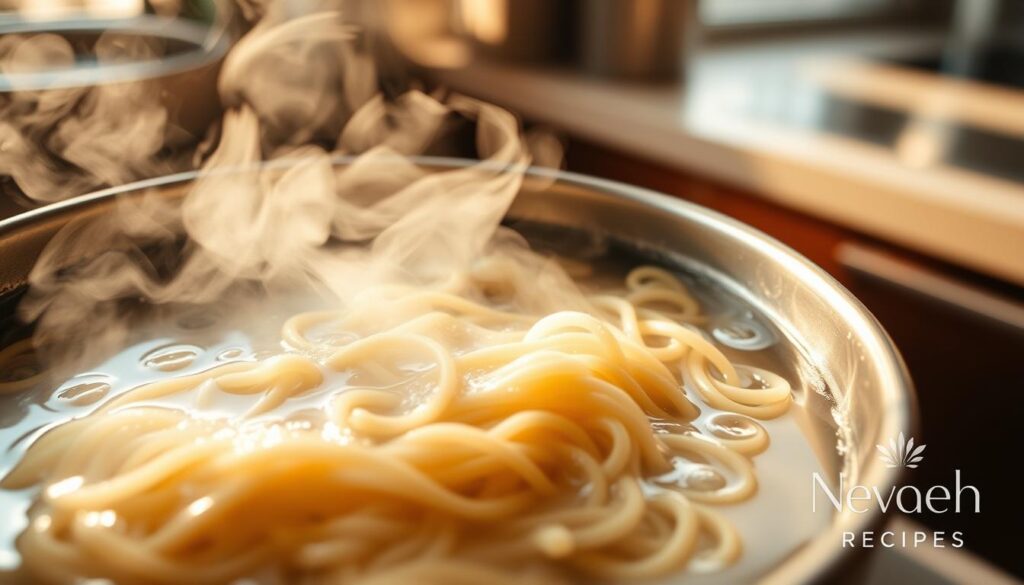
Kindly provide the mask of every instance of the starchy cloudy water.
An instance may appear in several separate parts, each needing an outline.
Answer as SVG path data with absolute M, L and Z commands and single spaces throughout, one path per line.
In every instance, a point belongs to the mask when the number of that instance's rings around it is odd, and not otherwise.
M 522 324 L 494 314 L 490 321 L 464 306 L 461 320 L 450 299 L 418 306 L 376 325 L 362 305 L 358 313 L 323 313 L 315 300 L 293 298 L 285 302 L 265 300 L 233 315 L 227 309 L 195 311 L 150 324 L 141 341 L 51 390 L 6 397 L 5 411 L 18 410 L 22 415 L 7 419 L 0 435 L 7 447 L 3 468 L 5 475 L 36 448 L 41 436 L 72 419 L 97 420 L 119 413 L 181 412 L 177 426 L 208 425 L 190 437 L 202 443 L 218 433 L 231 433 L 234 451 L 272 447 L 285 436 L 310 433 L 324 443 L 377 448 L 458 415 L 443 409 L 435 420 L 404 429 L 350 428 L 350 420 L 336 416 L 339 397 L 371 390 L 405 397 L 384 410 L 392 420 L 414 414 L 438 392 L 433 382 L 440 364 L 414 348 L 381 347 L 378 361 L 388 372 L 354 362 L 340 368 L 329 367 L 335 351 L 365 339 L 411 330 L 439 342 L 455 356 L 468 356 L 516 341 L 520 329 L 534 330 L 538 318 L 529 316 Z M 680 395 L 695 408 L 691 411 L 644 412 L 651 436 L 668 442 L 664 468 L 650 467 L 637 452 L 637 485 L 648 508 L 666 494 L 680 495 L 714 516 L 714 520 L 688 517 L 700 527 L 694 543 L 661 568 L 643 576 L 669 584 L 686 572 L 685 581 L 723 583 L 754 579 L 824 527 L 828 516 L 812 516 L 807 503 L 805 478 L 820 468 L 801 425 L 810 425 L 799 380 L 794 378 L 797 400 L 786 413 L 768 420 L 710 407 L 681 364 L 669 361 Z M 315 530 L 305 534 L 305 553 L 269 551 L 232 579 L 246 574 L 271 583 L 288 575 L 319 574 L 327 565 L 353 582 L 409 578 L 400 567 L 433 562 L 423 573 L 429 579 L 440 557 L 464 577 L 472 570 L 494 571 L 488 577 L 522 574 L 524 570 L 533 577 L 570 580 L 601 578 L 607 564 L 587 557 L 587 528 L 564 518 L 505 533 L 484 528 L 474 520 L 442 508 L 437 530 L 427 540 L 446 542 L 438 551 L 395 554 L 389 563 L 373 565 L 376 551 L 337 561 L 320 559 L 315 569 L 300 566 L 328 550 L 330 540 Z M 712 302 L 700 304 L 710 309 L 686 318 L 701 322 L 704 340 L 713 340 L 710 329 L 726 326 L 733 319 L 754 320 L 775 342 L 751 352 L 720 346 L 734 363 L 756 364 L 761 370 L 743 370 L 746 386 L 757 388 L 771 371 L 794 377 L 798 358 L 762 319 L 714 290 Z M 42 484 L 0 493 L 9 516 L 0 557 L 9 568 L 20 564 L 18 535 L 30 530 L 28 503 L 48 493 L 49 503 L 35 505 L 56 514 L 63 489 L 71 494 L 92 482 L 116 480 L 119 474 L 90 478 L 88 461 L 82 461 L 68 478 L 52 471 Z M 253 391 L 203 374 L 228 365 L 270 364 L 284 356 L 300 356 L 315 365 L 317 379 L 268 408 L 261 408 L 277 386 L 300 383 L 296 377 L 264 378 Z M 560 477 L 564 464 L 546 468 L 545 455 L 535 453 L 537 463 L 557 484 L 557 491 L 502 519 L 520 525 L 525 511 L 539 519 L 572 509 L 586 509 L 593 486 L 584 477 Z M 139 528 L 140 518 L 117 510 L 131 501 L 114 498 L 105 510 L 78 509 L 77 516 L 93 514 L 92 522 L 110 531 L 154 537 L 159 525 Z M 178 503 L 193 523 L 220 505 L 215 487 L 186 476 L 175 489 L 189 499 Z M 623 545 L 633 539 L 665 539 L 647 553 L 672 545 L 666 533 L 641 525 L 598 547 L 618 563 L 640 552 Z M 587 299 L 624 298 L 638 291 L 612 285 L 623 276 L 616 269 L 606 269 L 590 275 L 583 284 Z M 414 527 L 423 511 L 401 504 L 386 517 L 411 523 L 383 541 L 398 549 L 422 537 Z M 694 436 L 713 445 L 722 445 L 753 466 L 740 465 L 672 443 L 674 437 Z M 465 395 L 495 391 L 494 366 L 461 372 Z M 202 378 L 165 394 L 129 398 L 157 382 L 198 376 Z M 564 366 L 587 355 L 585 334 L 575 339 L 579 347 L 565 347 L 558 359 Z M 600 516 L 614 517 L 623 493 L 612 487 Z M 124 569 L 90 561 L 86 575 L 111 576 Z M 295 532 L 295 518 L 261 527 L 268 534 Z M 613 315 L 597 309 L 594 314 L 618 337 L 623 332 Z M 660 301 L 644 310 L 673 312 L 669 296 L 655 295 Z M 493 274 L 484 269 L 476 282 L 495 294 Z M 539 352 L 498 361 L 523 367 Z M 353 511 L 317 509 L 322 522 L 333 513 L 343 517 Z M 142 578 L 146 568 L 139 566 L 131 574 L 140 582 L 160 582 Z M 298 307 L 314 310 L 305 321 L 294 314 Z M 256 499 L 244 508 L 246 514 L 261 513 Z M 744 474 L 750 474 L 756 484 L 744 494 Z M 396 506 L 392 500 L 379 494 L 375 505 Z M 555 451 L 558 442 L 551 436 L 542 449 Z M 571 326 L 561 334 L 579 335 L 587 330 Z M 301 330 L 309 345 L 288 336 Z M 181 562 L 196 564 L 184 547 Z M 634 575 L 606 578 L 613 582 L 629 581 Z M 665 340 L 651 337 L 646 340 L 656 348 Z M 590 429 L 605 455 L 598 430 Z M 569 413 L 550 403 L 548 412 Z M 708 298 L 712 291 L 697 291 L 696 298 Z M 489 310 L 501 311 L 509 308 L 499 302 Z M 408 305 L 404 292 L 394 298 Z M 132 439 L 145 446 L 144 434 Z M 370 399 L 365 407 L 381 409 Z M 45 513 L 34 512 L 36 524 Z M 107 443 L 99 453 L 116 447 Z M 449 303 L 440 312 L 437 303 Z M 218 538 L 216 530 L 205 537 Z

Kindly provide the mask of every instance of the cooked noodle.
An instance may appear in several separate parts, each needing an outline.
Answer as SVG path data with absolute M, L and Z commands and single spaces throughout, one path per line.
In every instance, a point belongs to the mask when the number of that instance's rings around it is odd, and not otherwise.
M 112 578 L 120 583 L 221 583 L 245 576 L 273 575 L 268 581 L 323 583 L 478 583 L 561 582 L 574 579 L 631 582 L 680 570 L 713 571 L 729 565 L 741 555 L 740 535 L 715 508 L 749 499 L 758 489 L 751 457 L 768 445 L 765 431 L 733 441 L 689 431 L 655 432 L 654 421 L 674 421 L 682 428 L 699 414 L 683 387 L 694 389 L 710 407 L 759 418 L 780 416 L 790 406 L 790 384 L 771 372 L 733 364 L 693 324 L 703 320 L 696 299 L 667 271 L 645 266 L 628 274 L 625 293 L 590 296 L 588 310 L 529 316 L 459 290 L 376 289 L 342 310 L 298 314 L 285 323 L 281 336 L 286 352 L 263 360 L 230 362 L 200 373 L 150 382 L 106 401 L 90 415 L 67 422 L 42 436 L 3 482 L 4 489 L 41 488 L 28 527 L 18 541 L 24 570 L 36 580 L 70 584 L 83 576 Z M 655 481 L 679 458 L 712 466 L 728 480 L 713 489 Z M 253 398 L 249 408 L 231 416 L 204 411 L 202 403 L 217 392 Z M 180 409 L 159 404 L 159 399 L 195 391 L 196 408 Z M 319 395 L 321 408 L 287 409 L 288 403 Z M 744 388 L 746 377 L 761 383 Z

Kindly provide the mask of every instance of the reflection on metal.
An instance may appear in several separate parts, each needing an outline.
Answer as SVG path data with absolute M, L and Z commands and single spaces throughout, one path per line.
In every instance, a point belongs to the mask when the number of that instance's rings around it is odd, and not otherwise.
M 225 54 L 230 42 L 223 30 L 183 19 L 169 19 L 145 15 L 133 18 L 50 20 L 37 21 L 21 20 L 7 24 L 3 27 L 1 39 L 13 35 L 29 36 L 51 34 L 64 39 L 76 53 L 71 55 L 68 63 L 61 62 L 61 68 L 55 68 L 50 64 L 36 70 L 25 68 L 16 72 L 7 71 L 0 75 L 0 92 L 80 87 L 131 80 L 136 81 L 167 76 L 208 66 L 217 61 Z M 102 35 L 112 33 L 140 39 L 151 39 L 164 48 L 165 53 L 162 57 L 128 61 L 118 60 L 111 63 L 102 63 L 90 49 Z
M 691 44 L 696 22 L 694 0 L 648 0 L 631 2 L 622 0 L 592 0 L 580 3 L 580 59 L 585 70 L 592 74 L 613 77 L 625 77 L 646 81 L 675 79 L 682 75 L 687 44 Z

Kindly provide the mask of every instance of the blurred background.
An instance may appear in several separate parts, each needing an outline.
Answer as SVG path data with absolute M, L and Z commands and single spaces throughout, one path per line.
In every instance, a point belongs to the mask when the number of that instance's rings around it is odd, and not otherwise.
M 554 130 L 566 144 L 565 168 L 647 187 L 711 207 L 773 235 L 824 267 L 868 306 L 900 347 L 917 385 L 922 418 L 918 441 L 928 444 L 928 462 L 909 473 L 908 481 L 922 487 L 950 483 L 954 468 L 982 492 L 982 513 L 891 518 L 896 530 L 963 531 L 967 550 L 922 548 L 882 549 L 875 557 L 874 582 L 991 582 L 1024 576 L 1024 560 L 1019 552 L 1019 490 L 1012 479 L 1022 444 L 1020 394 L 1024 389 L 1024 0 L 350 0 L 340 2 L 382 68 L 385 95 L 409 86 L 444 88 L 502 105 L 520 115 L 528 126 Z M 0 0 L 0 216 L 111 185 L 196 167 L 220 111 L 215 76 L 225 52 L 262 10 L 261 0 Z M 70 112 L 46 107 L 80 91 L 79 108 L 117 107 L 116 123 L 129 126 L 146 110 L 122 107 L 138 87 L 158 94 L 170 117 L 131 164 L 97 176 L 88 162 L 106 152 L 61 123 Z M 33 48 L 24 39 L 41 34 L 60 36 L 70 49 Z M 295 0 L 296 16 L 324 2 Z M 446 151 L 459 153 L 458 136 Z M 64 147 L 49 148 L 56 136 Z

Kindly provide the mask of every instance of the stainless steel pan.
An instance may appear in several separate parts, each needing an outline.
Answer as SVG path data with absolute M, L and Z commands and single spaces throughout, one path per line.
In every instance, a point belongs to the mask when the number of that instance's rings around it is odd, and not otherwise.
M 913 390 L 902 360 L 885 332 L 861 304 L 825 272 L 783 244 L 743 224 L 699 206 L 636 187 L 566 172 L 531 169 L 508 218 L 590 233 L 629 243 L 635 249 L 709 280 L 733 294 L 771 321 L 805 359 L 802 384 L 829 394 L 826 415 L 838 414 L 844 422 L 824 432 L 825 441 L 845 440 L 848 450 L 839 463 L 848 474 L 847 481 L 876 486 L 886 492 L 899 481 L 899 471 L 885 467 L 876 457 L 875 446 L 900 433 L 912 434 L 915 408 Z M 147 190 L 169 198 L 181 197 L 196 174 L 185 173 L 103 191 L 34 210 L 0 222 L 0 301 L 0 342 L 10 342 L 13 335 L 22 334 L 12 314 L 14 302 L 39 252 L 52 235 L 70 220 L 106 213 L 118 197 L 137 197 Z M 766 581 L 784 583 L 834 581 L 863 565 L 849 548 L 842 548 L 842 532 L 872 529 L 883 520 L 876 513 L 837 515 L 828 528 L 764 576 Z M 423 158 L 418 162 L 439 169 L 467 165 L 470 160 Z M 339 158 L 336 164 L 345 165 L 349 159 Z

